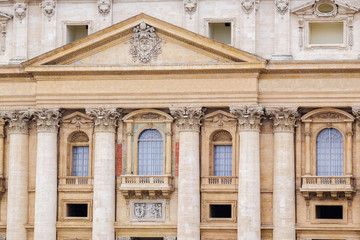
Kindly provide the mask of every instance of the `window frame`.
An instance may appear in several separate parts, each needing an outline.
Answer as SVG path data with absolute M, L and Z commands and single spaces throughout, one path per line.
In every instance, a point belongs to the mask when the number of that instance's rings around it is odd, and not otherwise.
M 235 200 L 205 200 L 203 204 L 205 209 L 204 210 L 202 214 L 205 221 L 205 222 L 212 223 L 236 223 L 237 219 L 237 201 Z M 231 218 L 211 218 L 210 215 L 210 205 L 231 205 Z
M 235 46 L 236 41 L 235 26 L 236 18 L 204 18 L 204 26 L 205 36 L 211 39 L 210 34 L 210 23 L 230 23 L 231 31 L 231 42 L 228 46 L 236 47 Z M 225 45 L 227 45 L 226 43 Z
M 92 207 L 93 201 L 94 200 L 88 199 L 61 199 L 60 202 L 59 206 L 62 206 L 59 210 L 61 209 L 59 219 L 61 221 L 84 222 L 83 221 L 91 222 L 93 217 L 92 213 L 93 205 Z M 88 210 L 88 216 L 86 217 L 67 217 L 67 205 L 70 204 L 87 204 Z
M 75 143 L 70 143 L 70 154 L 71 158 L 70 171 L 70 176 L 77 177 L 90 177 L 90 148 L 89 144 L 87 144 L 83 142 L 73 142 Z M 74 176 L 73 169 L 74 162 L 73 151 L 74 147 L 88 147 L 89 152 L 88 155 L 88 176 Z
M 92 34 L 93 32 L 93 26 L 94 24 L 92 20 L 85 20 L 81 21 L 62 21 L 62 44 L 59 45 L 64 45 L 68 44 L 67 41 L 67 26 L 86 25 L 88 26 L 88 35 Z
M 215 142 L 211 141 L 211 152 L 210 159 L 212 159 L 211 164 L 212 176 L 216 176 L 215 173 L 215 146 L 232 146 L 232 150 L 231 165 L 232 163 L 231 169 L 232 171 L 230 176 L 217 176 L 220 177 L 229 177 L 234 176 L 234 157 L 233 159 L 234 152 L 234 148 L 232 142 L 231 143 L 227 142 Z M 230 131 L 229 134 L 231 134 Z

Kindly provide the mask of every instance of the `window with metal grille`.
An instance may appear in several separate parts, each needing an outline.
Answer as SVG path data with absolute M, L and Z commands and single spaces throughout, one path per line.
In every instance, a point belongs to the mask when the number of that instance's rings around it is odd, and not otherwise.
M 88 176 L 89 162 L 89 147 L 87 146 L 74 146 L 73 149 L 73 176 Z
M 317 153 L 317 176 L 343 176 L 343 139 L 342 134 L 337 130 L 332 128 L 328 128 L 323 130 L 318 134 L 317 139 L 317 147 L 316 145 Z
M 232 146 L 230 145 L 215 145 L 214 148 L 214 175 L 217 176 L 232 176 Z
M 158 130 L 154 129 L 147 129 L 142 132 L 139 136 L 138 141 L 138 175 L 163 175 L 163 138 L 161 134 Z

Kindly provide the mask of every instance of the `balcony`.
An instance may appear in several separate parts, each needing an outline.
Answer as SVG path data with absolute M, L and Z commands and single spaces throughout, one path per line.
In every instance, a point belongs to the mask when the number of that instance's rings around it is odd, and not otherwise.
M 121 175 L 121 183 L 119 189 L 125 198 L 129 198 L 133 197 L 138 198 L 143 198 L 149 196 L 150 198 L 154 198 L 162 196 L 164 198 L 169 198 L 170 193 L 174 191 L 173 180 L 172 176 L 168 175 L 148 175 L 144 176 L 136 175 Z
M 66 176 L 64 177 L 59 177 L 59 190 L 62 191 L 92 191 L 93 187 L 93 177 L 91 177 L 85 176 L 87 177 L 81 176 Z
M 310 199 L 311 195 L 315 195 L 317 197 L 321 199 L 328 195 L 332 197 L 330 198 L 336 199 L 340 196 L 344 196 L 348 199 L 352 199 L 352 195 L 355 191 L 354 180 L 352 176 L 302 176 L 302 186 L 300 190 L 305 198 L 306 199 Z
M 201 178 L 201 191 L 204 192 L 237 192 L 238 181 L 238 177 L 228 176 L 206 176 Z

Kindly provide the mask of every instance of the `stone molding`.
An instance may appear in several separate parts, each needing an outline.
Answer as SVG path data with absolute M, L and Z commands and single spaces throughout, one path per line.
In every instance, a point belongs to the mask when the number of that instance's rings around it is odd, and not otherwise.
M 43 0 L 41 4 L 40 2 L 40 6 L 42 9 L 43 14 L 47 17 L 48 17 L 48 20 L 51 21 L 51 17 L 55 15 L 55 11 L 56 3 L 54 0 L 44 0 L 44 2 Z
M 59 122 L 60 118 L 62 114 L 59 110 L 58 108 L 49 109 L 45 108 L 43 109 L 39 109 L 33 110 L 32 114 L 34 117 L 36 121 L 37 129 L 38 132 L 43 132 L 56 133 L 58 132 Z
M 176 119 L 176 124 L 180 129 L 180 131 L 186 131 L 188 132 L 195 131 L 199 132 L 201 124 L 200 122 L 202 117 L 204 113 L 204 109 L 200 106 L 171 106 L 170 108 L 170 112 L 172 116 Z
M 175 240 L 178 238 L 174 237 L 163 237 L 163 240 Z
M 118 240 L 131 240 L 131 237 L 121 237 L 119 236 L 115 239 Z
M 111 9 L 111 0 L 98 0 L 97 6 L 98 4 L 98 10 L 101 15 L 105 17 L 107 15 L 108 15 Z
M 241 131 L 260 131 L 261 121 L 263 117 L 264 113 L 264 107 L 261 105 L 243 105 L 241 106 L 230 106 L 230 112 L 238 118 L 238 123 L 240 132 Z
M 95 132 L 115 132 L 115 131 L 117 120 L 120 116 L 121 110 L 115 107 L 95 107 L 91 108 L 87 108 L 86 110 L 86 114 L 95 118 L 94 119 Z
M 19 19 L 21 24 L 22 20 L 26 17 L 27 8 L 27 4 L 25 3 L 16 3 L 14 6 L 14 13 L 15 17 Z
M 184 0 L 184 6 L 185 12 L 189 14 L 189 15 L 193 15 L 196 11 L 197 9 L 198 1 L 196 0 Z
M 289 0 L 276 0 L 275 4 L 277 12 L 281 14 L 282 15 L 283 15 L 288 11 L 289 7 Z
M 29 110 L 17 110 L 13 109 L 15 110 L 1 110 L 0 113 L 0 117 L 2 117 L 5 121 L 9 123 L 9 125 L 8 129 L 10 134 L 14 133 L 19 134 L 28 134 L 29 128 L 29 120 L 31 115 Z
M 289 132 L 293 133 L 294 131 L 295 124 L 298 119 L 299 115 L 298 110 L 297 112 L 298 107 L 294 106 L 286 106 L 282 107 L 267 107 L 266 110 L 266 115 L 270 117 L 273 121 L 273 131 L 276 132 Z

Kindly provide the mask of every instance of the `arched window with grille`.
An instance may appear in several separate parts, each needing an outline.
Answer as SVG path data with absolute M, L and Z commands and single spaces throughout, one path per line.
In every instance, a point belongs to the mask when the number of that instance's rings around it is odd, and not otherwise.
M 138 175 L 163 175 L 163 152 L 164 148 L 163 143 L 163 139 L 162 135 L 158 130 L 154 129 L 146 129 L 139 135 L 138 140 Z
M 333 128 L 326 128 L 319 133 L 317 137 L 316 153 L 317 155 L 317 176 L 343 176 L 343 137 L 341 133 L 337 130 Z
M 214 176 L 232 176 L 232 137 L 230 133 L 226 131 L 222 130 L 223 131 L 219 131 L 212 137 L 214 164 Z

